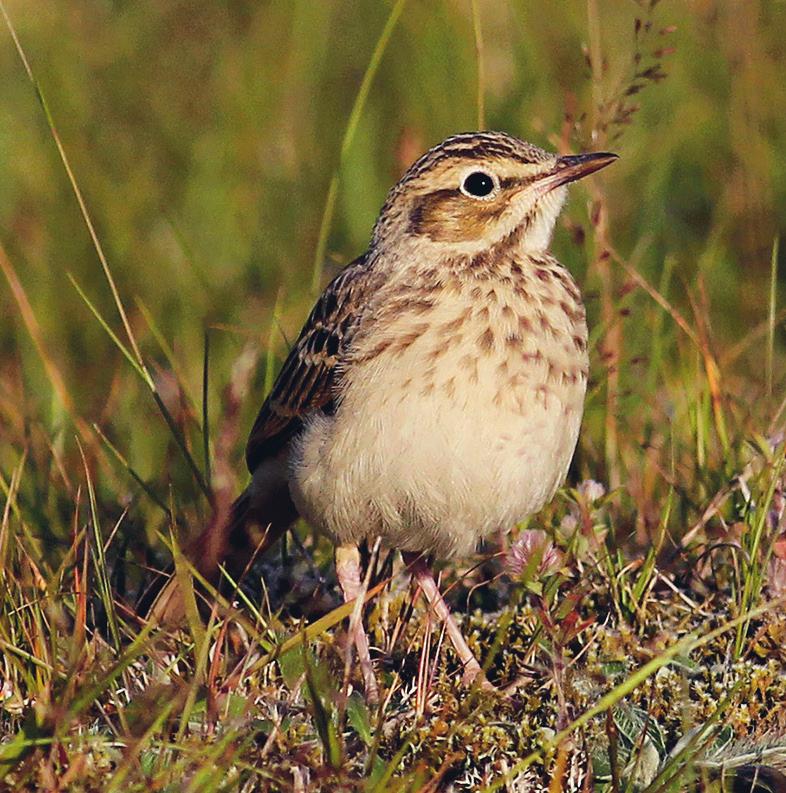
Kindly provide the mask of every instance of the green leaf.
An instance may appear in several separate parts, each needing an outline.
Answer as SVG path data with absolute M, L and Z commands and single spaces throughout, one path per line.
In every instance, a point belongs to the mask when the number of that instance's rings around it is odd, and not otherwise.
M 279 668 L 286 684 L 288 688 L 293 689 L 305 671 L 305 666 L 302 648 L 295 648 L 286 652 L 282 653 L 278 660 Z
M 28 713 L 22 728 L 11 740 L 0 745 L 0 781 L 21 762 L 35 746 L 45 745 L 51 743 L 52 739 L 43 732 L 34 712 L 32 708 Z
M 333 718 L 334 710 L 332 706 L 329 678 L 327 678 L 327 671 L 325 665 L 316 665 L 307 648 L 303 645 L 302 652 L 305 668 L 307 690 L 313 706 L 312 713 L 314 724 L 323 747 L 327 763 L 336 770 L 340 769 L 342 764 L 342 749 L 337 727 Z
M 369 716 L 368 709 L 364 700 L 358 692 L 353 692 L 347 702 L 346 711 L 349 722 L 362 741 L 368 746 L 372 744 L 373 738 Z

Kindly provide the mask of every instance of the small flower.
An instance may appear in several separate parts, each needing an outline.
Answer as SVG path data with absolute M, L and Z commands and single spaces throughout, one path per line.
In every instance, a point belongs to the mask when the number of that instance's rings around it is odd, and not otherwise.
M 567 539 L 578 535 L 585 539 L 584 547 L 577 549 L 581 556 L 586 552 L 588 543 L 589 547 L 596 548 L 602 544 L 607 532 L 604 515 L 605 507 L 602 500 L 607 493 L 606 487 L 601 483 L 592 479 L 586 479 L 577 485 L 574 498 L 568 505 L 568 514 L 563 517 L 559 530 L 559 536 Z
M 511 546 L 506 556 L 506 567 L 509 573 L 514 576 L 520 576 L 526 571 L 543 576 L 556 572 L 563 563 L 563 553 L 557 549 L 543 530 L 523 530 Z
M 591 479 L 583 480 L 578 486 L 577 489 L 580 495 L 584 498 L 588 505 L 590 505 L 599 500 L 606 494 L 605 486 L 601 483 Z
M 563 517 L 560 523 L 560 528 L 565 536 L 569 536 L 575 532 L 579 524 L 579 521 L 574 509 Z

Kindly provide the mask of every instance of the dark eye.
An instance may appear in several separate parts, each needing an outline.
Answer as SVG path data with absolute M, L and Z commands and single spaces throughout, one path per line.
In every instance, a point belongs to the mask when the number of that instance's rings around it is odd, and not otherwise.
M 491 194 L 495 187 L 494 179 L 488 173 L 480 171 L 475 171 L 465 177 L 461 188 L 464 193 L 473 197 L 482 198 Z

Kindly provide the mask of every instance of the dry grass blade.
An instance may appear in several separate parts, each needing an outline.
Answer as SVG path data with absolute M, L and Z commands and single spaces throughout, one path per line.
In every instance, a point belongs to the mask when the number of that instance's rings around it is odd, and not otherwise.
M 80 443 L 79 448 L 82 459 L 89 499 L 90 517 L 94 542 L 93 551 L 95 562 L 93 566 L 98 582 L 99 592 L 104 612 L 115 649 L 119 653 L 121 649 L 120 635 L 110 579 L 104 551 L 104 540 L 101 533 L 97 502 L 91 473 L 83 450 Z
M 40 326 L 24 289 L 3 247 L 0 244 L 0 268 L 5 276 L 17 304 L 25 326 L 33 342 L 41 360 L 53 389 L 63 407 L 84 439 L 89 440 L 93 437 L 89 426 L 77 413 L 63 377 L 47 347 Z
M 275 660 L 304 641 L 311 641 L 353 614 L 356 602 L 352 600 L 333 609 L 329 613 L 306 626 L 302 631 L 279 644 L 269 653 L 259 659 L 250 667 L 249 672 L 257 671 Z M 386 579 L 368 590 L 364 599 L 364 603 L 368 603 L 389 584 L 390 580 Z
M 12 513 L 19 515 L 17 497 L 27 459 L 27 450 L 24 451 L 12 473 L 10 482 L 6 485 L 5 481 L 0 478 L 5 495 L 5 503 L 3 509 L 2 522 L 0 526 L 0 564 L 4 570 L 9 568 L 9 559 L 11 532 L 10 522 Z

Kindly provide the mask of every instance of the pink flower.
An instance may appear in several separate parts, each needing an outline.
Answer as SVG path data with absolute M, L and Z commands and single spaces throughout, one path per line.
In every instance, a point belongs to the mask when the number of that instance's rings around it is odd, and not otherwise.
M 540 530 L 523 530 L 510 547 L 506 556 L 506 567 L 509 574 L 515 576 L 520 576 L 526 571 L 542 576 L 554 573 L 563 563 L 563 553 L 555 547 L 544 531 Z

